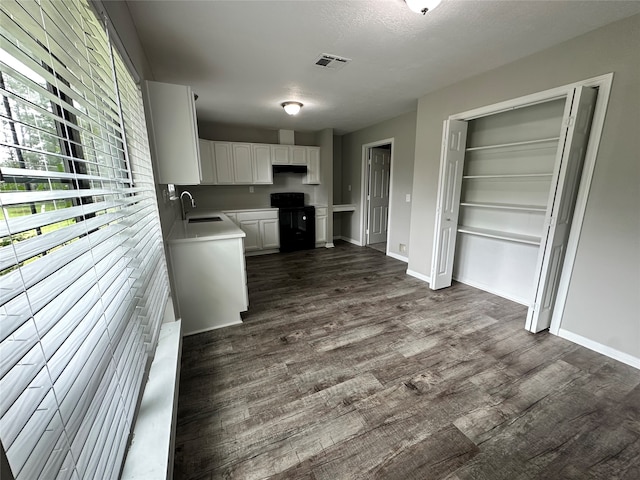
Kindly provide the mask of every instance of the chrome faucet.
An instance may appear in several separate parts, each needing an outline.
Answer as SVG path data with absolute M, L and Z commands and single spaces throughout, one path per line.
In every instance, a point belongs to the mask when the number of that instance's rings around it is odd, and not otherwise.
M 182 216 L 182 220 L 186 220 L 186 214 L 183 201 L 183 198 L 185 195 L 189 197 L 191 201 L 191 207 L 194 208 L 196 207 L 195 201 L 191 193 L 185 190 L 180 194 L 181 210 Z

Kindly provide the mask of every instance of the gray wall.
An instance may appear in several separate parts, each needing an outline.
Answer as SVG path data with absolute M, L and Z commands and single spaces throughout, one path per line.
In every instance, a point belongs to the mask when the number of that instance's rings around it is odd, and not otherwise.
M 342 186 L 341 197 L 342 203 L 358 205 L 354 213 L 341 213 L 343 219 L 341 225 L 342 236 L 363 243 L 360 233 L 362 165 L 362 145 L 394 137 L 394 149 L 393 154 L 390 222 L 389 251 L 405 257 L 408 254 L 399 252 L 399 243 L 407 245 L 407 252 L 410 252 L 409 236 L 411 204 L 405 201 L 406 194 L 412 194 L 412 182 L 416 133 L 416 112 L 411 112 L 358 131 L 347 134 L 342 137 Z
M 335 135 L 333 141 L 333 202 L 332 200 L 333 205 L 342 204 L 342 136 Z M 342 235 L 341 222 L 342 214 L 338 214 L 329 219 L 329 220 L 333 227 L 333 237 L 341 237 Z
M 430 276 L 442 124 L 449 115 L 559 86 L 610 72 L 615 72 L 610 100 L 564 315 L 561 328 L 640 359 L 640 143 L 639 139 L 640 109 L 640 14 L 609 25 L 529 57 L 424 96 L 418 104 L 411 226 L 409 268 L 425 275 Z

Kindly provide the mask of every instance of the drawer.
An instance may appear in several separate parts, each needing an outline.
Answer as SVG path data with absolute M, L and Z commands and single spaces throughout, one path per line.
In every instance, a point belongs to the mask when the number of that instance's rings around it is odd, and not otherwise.
M 236 213 L 238 222 L 257 220 L 274 219 L 278 219 L 278 210 L 266 210 L 264 211 L 249 211 L 245 212 L 239 211 Z

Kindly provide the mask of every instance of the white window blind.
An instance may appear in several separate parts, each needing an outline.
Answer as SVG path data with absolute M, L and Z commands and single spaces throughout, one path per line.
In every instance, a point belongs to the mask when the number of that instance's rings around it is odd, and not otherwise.
M 154 351 L 169 287 L 140 91 L 117 51 L 111 47 L 106 29 L 86 0 L 45 1 L 1 0 L 0 5 L 0 90 L 2 94 L 0 140 L 0 381 L 0 440 L 15 479 L 116 479 L 121 468 L 146 367 Z

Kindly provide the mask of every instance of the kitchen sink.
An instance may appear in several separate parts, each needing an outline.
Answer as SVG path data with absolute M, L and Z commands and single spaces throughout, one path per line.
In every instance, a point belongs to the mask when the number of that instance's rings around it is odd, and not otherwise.
M 210 216 L 212 217 L 208 217 L 190 218 L 188 219 L 188 223 L 199 223 L 214 222 L 218 222 L 223 220 L 220 216 Z

